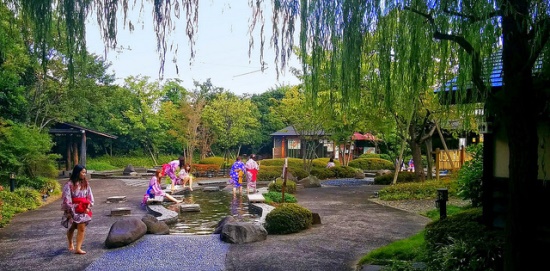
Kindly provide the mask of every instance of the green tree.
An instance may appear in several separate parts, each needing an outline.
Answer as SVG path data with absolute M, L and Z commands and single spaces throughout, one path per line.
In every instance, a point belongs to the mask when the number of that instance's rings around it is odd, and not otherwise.
M 227 153 L 231 154 L 231 150 L 235 150 L 236 156 L 239 155 L 242 145 L 252 144 L 252 136 L 259 126 L 259 122 L 257 116 L 253 115 L 253 107 L 256 112 L 258 111 L 249 99 L 242 99 L 228 92 L 225 92 L 220 94 L 205 107 L 203 113 L 204 122 L 208 124 L 214 133 L 215 142 L 224 152 L 224 157 L 228 157 Z

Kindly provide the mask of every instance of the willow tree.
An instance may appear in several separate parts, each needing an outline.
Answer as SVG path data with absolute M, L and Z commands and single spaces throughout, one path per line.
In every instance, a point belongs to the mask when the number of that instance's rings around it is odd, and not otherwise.
M 401 15 L 399 23 L 405 23 L 411 29 L 428 26 L 434 43 L 441 43 L 440 50 L 434 50 L 426 44 L 415 44 L 408 40 L 399 41 L 401 45 L 381 44 L 379 73 L 382 80 L 393 81 L 390 62 L 396 61 L 406 61 L 423 69 L 422 56 L 431 50 L 431 54 L 438 59 L 439 71 L 438 78 L 442 83 L 451 78 L 442 73 L 452 65 L 457 68 L 462 88 L 455 92 L 455 100 L 465 102 L 465 98 L 474 98 L 485 101 L 487 117 L 498 116 L 494 121 L 503 127 L 508 138 L 509 156 L 508 208 L 505 230 L 506 234 L 505 265 L 506 270 L 517 270 L 532 263 L 540 263 L 544 257 L 534 244 L 542 243 L 536 235 L 541 233 L 539 227 L 544 226 L 541 215 L 545 210 L 540 199 L 534 205 L 530 195 L 543 185 L 541 180 L 537 180 L 538 166 L 538 149 L 537 119 L 545 103 L 537 103 L 544 93 L 534 87 L 532 70 L 536 60 L 546 48 L 547 41 L 550 34 L 549 5 L 547 1 L 514 0 L 454 1 L 398 1 L 386 2 L 349 0 L 335 1 L 331 0 L 303 1 L 278 1 L 276 14 L 300 14 L 300 47 L 303 55 L 309 54 L 314 60 L 310 63 L 303 61 L 303 69 L 310 74 L 311 80 L 304 83 L 314 98 L 318 90 L 317 85 L 318 63 L 322 63 L 321 59 L 341 54 L 341 61 L 336 63 L 344 71 L 339 79 L 341 88 L 335 89 L 348 99 L 348 105 L 356 101 L 360 91 L 360 67 L 363 60 L 361 52 L 365 46 L 362 38 L 365 33 L 375 29 L 388 37 L 396 34 L 392 27 L 378 29 L 377 23 L 391 11 L 398 11 Z M 491 89 L 488 76 L 484 76 L 482 61 L 498 46 L 502 46 L 503 88 L 496 90 Z M 401 57 L 396 49 L 408 45 L 414 53 Z M 468 97 L 465 93 L 467 80 L 473 81 L 473 94 Z M 423 20 L 406 20 L 412 13 Z M 385 87 L 382 91 L 391 92 L 392 87 Z
M 459 82 L 473 81 L 473 95 L 486 103 L 485 113 L 490 117 L 497 116 L 494 122 L 504 128 L 508 138 L 509 156 L 509 181 L 506 254 L 506 270 L 518 270 L 522 267 L 539 262 L 545 258 L 536 249 L 537 238 L 535 229 L 542 224 L 540 214 L 546 212 L 540 204 L 533 204 L 530 194 L 543 184 L 537 179 L 538 169 L 537 157 L 538 149 L 537 118 L 546 101 L 542 92 L 534 86 L 532 67 L 540 56 L 550 57 L 550 53 L 543 54 L 550 34 L 549 6 L 548 1 L 532 0 L 444 0 L 440 1 L 424 0 L 368 1 L 356 0 L 273 0 L 272 22 L 274 31 L 270 41 L 278 56 L 275 60 L 277 67 L 285 65 L 285 59 L 293 52 L 295 31 L 299 28 L 300 36 L 298 43 L 302 56 L 311 55 L 311 62 L 304 61 L 302 65 L 304 73 L 309 75 L 304 82 L 310 98 L 315 98 L 318 90 L 320 63 L 330 63 L 341 70 L 340 76 L 333 78 L 341 86 L 333 90 L 342 93 L 344 105 L 360 101 L 361 64 L 365 61 L 362 54 L 365 48 L 364 35 L 377 28 L 377 23 L 392 10 L 398 10 L 401 14 L 413 13 L 425 20 L 410 22 L 409 28 L 416 28 L 423 24 L 430 25 L 433 42 L 452 44 L 432 53 L 440 64 L 438 79 L 443 82 L 450 78 L 441 73 L 453 64 L 459 72 Z M 28 18 L 29 26 L 34 34 L 34 49 L 43 53 L 44 59 L 48 48 L 44 48 L 51 33 L 53 17 L 60 18 L 63 23 L 55 26 L 66 27 L 68 60 L 85 48 L 85 20 L 90 11 L 95 10 L 107 48 L 115 48 L 117 43 L 116 37 L 118 8 L 122 7 L 121 13 L 125 19 L 132 1 L 70 0 L 61 1 L 3 0 L 22 17 Z M 194 40 L 198 19 L 198 0 L 183 1 L 154 1 L 153 15 L 158 42 L 159 57 L 164 64 L 164 55 L 169 48 L 167 38 L 174 24 L 173 18 L 179 18 L 180 14 L 185 14 L 184 25 L 193 57 L 194 53 Z M 497 90 L 491 90 L 487 77 L 483 77 L 481 60 L 497 47 L 502 45 L 503 87 Z M 262 0 L 249 1 L 252 11 L 251 30 L 257 23 L 263 23 Z M 381 52 L 387 56 L 380 58 L 379 75 L 383 78 L 390 78 L 388 61 L 392 61 L 393 48 Z M 463 89 L 454 93 L 457 100 L 464 100 L 467 96 Z M 430 48 L 417 44 L 415 49 L 421 54 Z M 412 54 L 406 61 L 419 64 L 416 54 Z M 390 27 L 386 35 L 394 34 Z M 261 46 L 263 51 L 264 37 L 261 37 Z M 133 24 L 128 23 L 128 28 L 133 28 Z

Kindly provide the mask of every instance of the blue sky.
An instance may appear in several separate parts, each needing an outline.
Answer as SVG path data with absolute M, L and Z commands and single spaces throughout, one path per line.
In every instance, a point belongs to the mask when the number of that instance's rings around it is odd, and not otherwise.
M 282 72 L 277 81 L 274 59 L 274 53 L 269 44 L 271 24 L 271 9 L 264 10 L 266 38 L 264 52 L 264 59 L 268 67 L 264 72 L 260 72 L 259 53 L 259 34 L 255 34 L 255 47 L 249 59 L 248 54 L 249 35 L 248 31 L 249 21 L 252 12 L 246 1 L 209 0 L 199 2 L 199 23 L 195 46 L 196 52 L 195 58 L 189 66 L 189 59 L 190 53 L 188 40 L 185 34 L 185 21 L 181 19 L 175 22 L 177 29 L 170 34 L 168 46 L 173 44 L 178 46 L 177 55 L 170 51 L 166 55 L 166 63 L 164 69 L 164 79 L 177 78 L 183 80 L 184 88 L 193 89 L 193 80 L 203 82 L 210 78 L 213 85 L 217 87 L 222 87 L 236 94 L 257 94 L 279 85 L 296 85 L 300 81 L 286 69 Z M 131 19 L 135 27 L 135 31 L 131 33 L 126 29 L 122 29 L 122 22 L 119 23 L 118 43 L 117 47 L 126 49 L 120 50 L 112 50 L 107 53 L 107 61 L 112 62 L 109 71 L 114 71 L 118 82 L 129 76 L 148 76 L 153 80 L 159 79 L 160 62 L 156 48 L 156 37 L 153 29 L 151 7 L 146 7 L 142 15 L 138 18 L 137 11 L 133 11 Z M 104 46 L 98 30 L 95 17 L 90 17 L 87 27 L 87 41 L 88 51 L 104 56 Z M 300 64 L 296 57 L 292 56 L 289 63 L 291 67 L 299 68 Z M 176 56 L 180 75 L 177 75 L 175 65 L 171 60 Z

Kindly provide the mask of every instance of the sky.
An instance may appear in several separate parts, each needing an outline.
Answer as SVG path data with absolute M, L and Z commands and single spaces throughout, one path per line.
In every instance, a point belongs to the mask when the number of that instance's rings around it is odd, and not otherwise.
M 267 64 L 267 69 L 261 72 L 260 68 L 259 37 L 257 32 L 254 39 L 256 46 L 248 58 L 249 38 L 248 29 L 252 11 L 248 5 L 248 1 L 204 0 L 199 3 L 199 20 L 195 46 L 196 54 L 190 66 L 190 53 L 189 44 L 185 31 L 185 22 L 183 16 L 176 23 L 176 29 L 170 36 L 168 45 L 173 44 L 178 46 L 177 54 L 167 52 L 163 79 L 178 78 L 183 80 L 183 86 L 190 90 L 194 88 L 193 81 L 204 82 L 209 78 L 215 87 L 221 87 L 238 95 L 247 94 L 259 94 L 281 85 L 292 85 L 299 84 L 299 80 L 286 68 L 282 70 L 277 80 L 274 58 L 275 54 L 269 43 L 271 35 L 271 10 L 264 10 L 266 37 L 264 52 L 264 60 Z M 114 72 L 117 79 L 117 83 L 122 84 L 124 79 L 129 76 L 148 76 L 151 80 L 158 80 L 160 64 L 159 55 L 156 51 L 156 38 L 153 28 L 151 8 L 146 6 L 145 10 L 139 18 L 137 9 L 133 10 L 131 19 L 136 29 L 131 33 L 127 29 L 122 29 L 122 21 L 119 26 L 117 50 L 107 51 L 106 60 L 112 64 L 107 72 Z M 95 17 L 89 17 L 87 25 L 87 46 L 89 52 L 105 57 L 105 48 L 97 24 Z M 300 68 L 299 60 L 293 55 L 288 62 L 289 67 Z M 175 65 L 171 60 L 177 55 L 178 76 Z

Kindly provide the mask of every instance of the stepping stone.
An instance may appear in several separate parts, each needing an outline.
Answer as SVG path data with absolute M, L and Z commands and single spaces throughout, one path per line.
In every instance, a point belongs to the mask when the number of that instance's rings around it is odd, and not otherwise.
M 258 193 L 254 193 L 256 194 L 248 194 L 248 201 L 250 202 L 261 203 L 265 202 L 265 199 L 262 194 Z
M 115 216 L 130 215 L 131 213 L 131 209 L 127 207 L 121 207 L 119 208 L 115 208 L 111 210 L 111 216 Z
M 113 197 L 108 197 L 106 202 L 109 203 L 117 203 L 121 202 L 126 201 L 126 196 L 111 196 Z
M 154 204 L 152 205 L 157 204 L 162 204 L 163 200 L 164 202 L 164 197 L 162 196 L 157 196 L 154 198 L 148 198 L 146 204 L 149 205 Z
M 203 190 L 203 191 L 208 192 L 215 192 L 220 191 L 220 188 L 216 186 L 206 186 L 208 187 L 204 187 Z
M 180 212 L 200 212 L 200 205 L 198 204 L 180 204 Z

